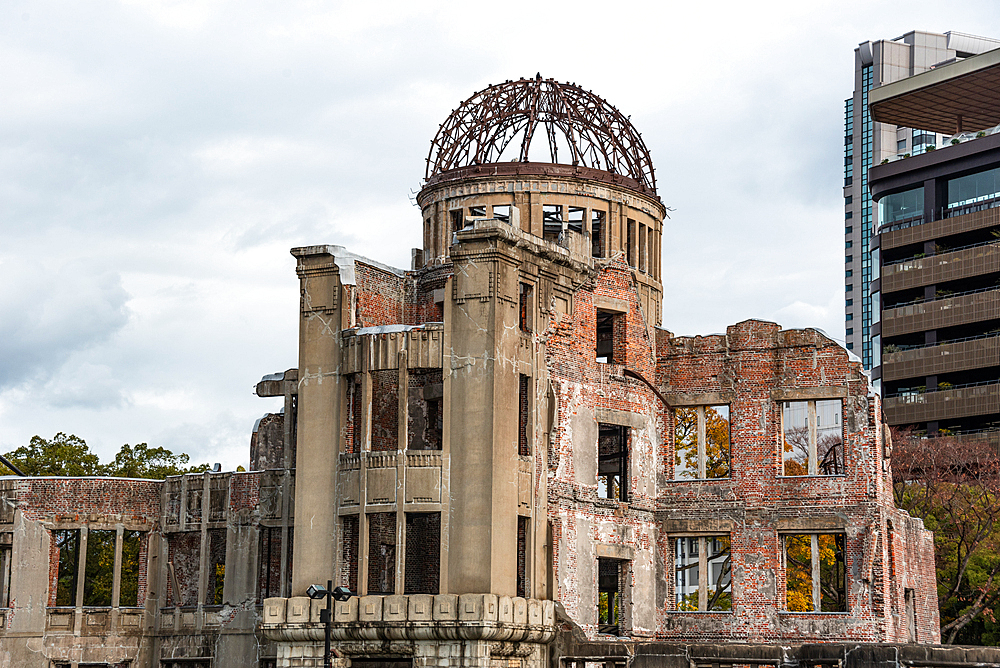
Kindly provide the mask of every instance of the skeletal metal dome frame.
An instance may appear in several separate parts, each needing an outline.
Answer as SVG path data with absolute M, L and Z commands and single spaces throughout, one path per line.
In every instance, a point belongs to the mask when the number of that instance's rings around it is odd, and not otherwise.
M 535 79 L 522 79 L 491 86 L 471 96 L 442 123 L 432 142 L 427 161 L 426 179 L 429 183 L 442 173 L 465 167 L 497 163 L 506 160 L 528 164 L 531 143 L 539 127 L 544 127 L 551 163 L 586 167 L 623 176 L 635 182 L 639 190 L 656 195 L 654 170 L 648 149 L 629 119 L 601 97 L 574 84 L 559 83 L 552 79 L 542 79 L 539 74 Z M 571 154 L 568 162 L 560 162 L 558 153 L 560 135 Z M 505 156 L 505 152 L 516 140 L 521 144 L 515 157 L 512 150 Z

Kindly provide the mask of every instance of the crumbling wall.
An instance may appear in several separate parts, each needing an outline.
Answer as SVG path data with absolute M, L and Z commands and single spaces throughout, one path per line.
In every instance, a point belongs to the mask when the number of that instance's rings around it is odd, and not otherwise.
M 554 413 L 548 454 L 541 460 L 548 473 L 548 521 L 552 524 L 555 597 L 588 634 L 596 637 L 598 604 L 597 558 L 613 558 L 629 564 L 623 571 L 626 602 L 619 623 L 626 632 L 637 637 L 651 637 L 655 631 L 656 529 L 655 517 L 658 428 L 656 398 L 643 383 L 622 376 L 622 368 L 629 368 L 648 378 L 653 377 L 654 363 L 652 341 L 629 270 L 619 262 L 610 262 L 574 295 L 572 315 L 555 316 L 544 334 L 548 340 L 546 355 Z M 598 434 L 600 424 L 617 425 L 626 428 L 628 447 L 626 474 L 628 481 L 627 502 L 601 497 L 597 486 Z M 610 363 L 597 362 L 597 311 L 614 309 L 614 348 Z
M 355 265 L 356 287 L 353 291 L 355 314 L 355 321 L 358 327 L 369 327 L 404 323 L 404 303 L 406 291 L 406 283 L 410 280 L 385 270 L 356 260 Z
M 168 535 L 168 566 L 167 601 L 169 606 L 194 606 L 198 604 L 198 596 L 201 549 L 201 531 L 191 531 L 172 534 Z
M 284 450 L 284 432 L 285 428 L 284 417 L 283 413 L 269 413 L 260 419 L 251 437 L 250 469 L 256 471 L 283 468 Z

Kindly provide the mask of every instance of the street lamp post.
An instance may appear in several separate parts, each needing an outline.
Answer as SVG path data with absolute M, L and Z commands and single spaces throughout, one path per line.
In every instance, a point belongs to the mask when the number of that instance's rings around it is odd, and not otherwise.
M 332 588 L 332 580 L 328 580 L 326 587 L 314 584 L 309 587 L 306 592 L 310 599 L 317 600 L 326 598 L 326 608 L 320 612 L 320 621 L 324 623 L 325 627 L 324 662 L 324 668 L 331 668 L 331 644 L 332 601 L 344 602 L 354 595 L 348 588 L 340 586 Z

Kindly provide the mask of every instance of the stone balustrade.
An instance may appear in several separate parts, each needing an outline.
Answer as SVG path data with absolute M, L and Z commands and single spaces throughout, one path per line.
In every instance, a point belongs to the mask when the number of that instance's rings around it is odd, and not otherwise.
M 444 595 L 413 594 L 401 595 L 354 597 L 345 602 L 335 602 L 331 638 L 336 641 L 451 640 L 482 640 L 506 643 L 548 643 L 556 636 L 554 601 L 483 594 Z M 311 600 L 307 597 L 265 599 L 263 611 L 263 629 L 266 636 L 275 641 L 294 642 L 323 640 L 325 627 L 320 621 L 320 612 L 325 606 L 325 600 Z

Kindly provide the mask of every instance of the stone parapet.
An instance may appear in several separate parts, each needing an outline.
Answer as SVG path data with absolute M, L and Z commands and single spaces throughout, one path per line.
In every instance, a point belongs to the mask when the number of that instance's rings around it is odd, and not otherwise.
M 399 641 L 470 640 L 510 643 L 547 644 L 554 638 L 556 632 L 554 602 L 550 601 L 484 594 L 446 595 L 429 595 L 365 596 L 336 604 L 331 634 L 333 641 Z M 267 639 L 284 642 L 322 641 L 326 630 L 319 617 L 325 603 L 302 597 L 265 599 L 262 628 Z

